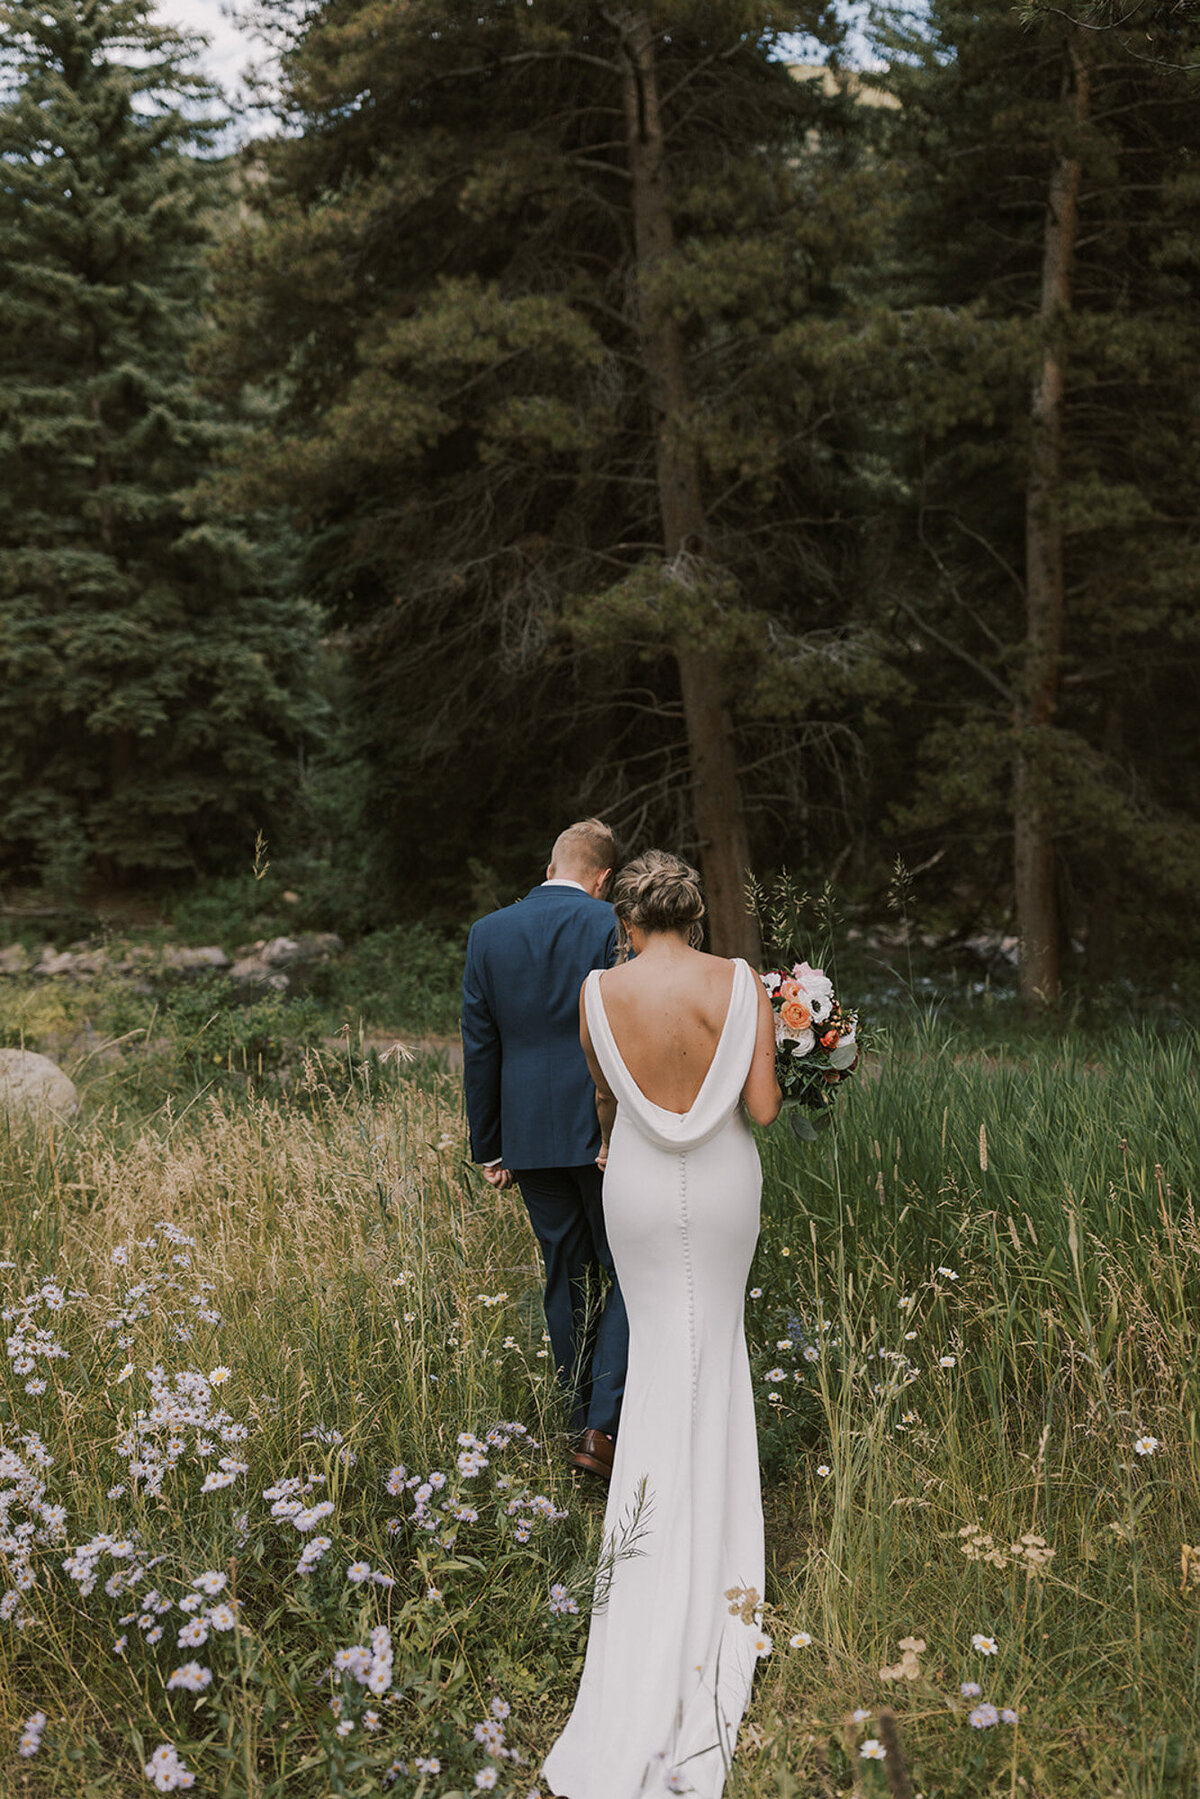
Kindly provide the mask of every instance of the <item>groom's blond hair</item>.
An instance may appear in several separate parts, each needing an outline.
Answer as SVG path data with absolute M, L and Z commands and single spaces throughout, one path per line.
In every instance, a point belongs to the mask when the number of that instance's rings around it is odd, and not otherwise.
M 618 858 L 615 839 L 609 827 L 595 817 L 574 823 L 561 832 L 554 842 L 549 863 L 549 873 L 552 878 L 563 868 L 569 868 L 583 874 L 594 874 L 603 869 L 613 869 Z

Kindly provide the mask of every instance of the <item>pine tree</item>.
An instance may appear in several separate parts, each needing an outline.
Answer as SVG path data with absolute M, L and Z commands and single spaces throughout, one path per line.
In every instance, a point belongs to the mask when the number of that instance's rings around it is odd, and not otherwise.
M 1060 942 L 1086 934 L 1093 976 L 1112 973 L 1117 910 L 1125 897 L 1127 925 L 1147 934 L 1147 890 L 1179 900 L 1200 874 L 1192 694 L 1198 663 L 1200 449 L 1193 396 L 1200 373 L 1200 222 L 1194 197 L 1200 118 L 1187 74 L 1196 34 L 1149 5 L 1124 16 L 1124 32 L 1090 30 L 1067 10 L 1034 8 L 1024 24 L 1002 0 L 939 0 L 906 36 L 894 35 L 894 144 L 907 189 L 900 239 L 906 308 L 899 329 L 910 379 L 906 457 L 913 552 L 899 590 L 901 616 L 918 631 L 908 656 L 926 706 L 923 769 L 911 822 L 960 843 L 960 859 L 1015 899 L 1023 996 L 1031 1006 L 1058 999 Z
M 212 154 L 219 121 L 203 116 L 216 97 L 192 68 L 196 44 L 152 20 L 149 0 L 4 0 L 0 7 L 0 62 L 7 90 L 0 112 L 0 851 L 9 870 L 96 872 L 110 879 L 211 864 L 247 847 L 289 786 L 288 756 L 309 729 L 314 614 L 280 594 L 276 571 L 235 520 L 187 507 L 185 498 L 233 427 L 196 393 L 187 362 L 198 335 L 215 208 L 223 201 L 222 162 Z
M 780 36 L 806 25 L 836 39 L 837 25 L 814 6 L 771 16 L 727 3 L 619 13 L 581 0 L 539 0 L 528 6 L 341 0 L 313 11 L 285 58 L 282 106 L 293 133 L 266 146 L 260 217 L 226 253 L 220 283 L 221 327 L 206 363 L 212 380 L 270 388 L 281 399 L 280 435 L 245 447 L 233 491 L 255 504 L 285 494 L 307 536 L 309 588 L 344 626 L 377 783 L 373 808 L 399 846 L 441 836 L 461 861 L 464 844 L 544 838 L 561 806 L 605 806 L 632 836 L 652 831 L 700 853 L 714 906 L 714 942 L 753 953 L 741 890 L 748 845 L 777 858 L 780 828 L 817 834 L 826 799 L 811 746 L 828 747 L 879 672 L 848 595 L 861 527 L 854 415 L 832 409 L 818 328 L 838 311 L 857 240 L 869 239 L 869 183 L 856 156 L 861 124 L 846 94 L 788 78 Z

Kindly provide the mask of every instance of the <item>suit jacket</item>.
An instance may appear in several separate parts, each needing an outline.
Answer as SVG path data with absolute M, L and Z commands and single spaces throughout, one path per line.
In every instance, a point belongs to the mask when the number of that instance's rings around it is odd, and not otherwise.
M 589 970 L 611 966 L 616 954 L 616 925 L 612 907 L 572 886 L 538 886 L 522 901 L 479 919 L 470 931 L 463 985 L 462 1031 L 465 1091 L 473 1159 L 487 1163 L 498 1157 L 510 1168 L 575 1167 L 591 1162 L 601 1147 L 594 1088 L 579 1041 L 579 992 Z

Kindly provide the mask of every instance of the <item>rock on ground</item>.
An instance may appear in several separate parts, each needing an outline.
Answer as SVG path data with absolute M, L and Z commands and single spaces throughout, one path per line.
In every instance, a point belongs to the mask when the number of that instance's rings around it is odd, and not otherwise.
M 17 1049 L 0 1049 L 0 1108 L 11 1115 L 38 1114 L 68 1117 L 78 1110 L 78 1095 L 74 1084 L 52 1060 L 34 1052 Z
M 221 971 L 230 968 L 230 958 L 220 946 L 186 947 L 167 946 L 163 951 L 163 967 L 182 972 L 210 969 Z
M 239 948 L 238 959 L 228 971 L 231 981 L 263 985 L 282 991 L 290 985 L 290 976 L 281 971 L 287 969 L 302 971 L 326 964 L 345 949 L 342 939 L 334 933 L 309 933 L 296 938 L 280 937 Z

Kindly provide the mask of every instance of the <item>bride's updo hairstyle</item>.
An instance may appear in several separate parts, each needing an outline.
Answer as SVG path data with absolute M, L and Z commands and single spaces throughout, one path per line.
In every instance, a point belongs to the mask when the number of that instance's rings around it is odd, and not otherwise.
M 618 921 L 620 941 L 619 961 L 624 961 L 629 955 L 629 930 L 632 925 L 649 934 L 672 932 L 684 933 L 693 947 L 700 947 L 705 907 L 698 872 L 684 860 L 665 851 L 651 850 L 625 865 L 615 879 L 611 900 Z

